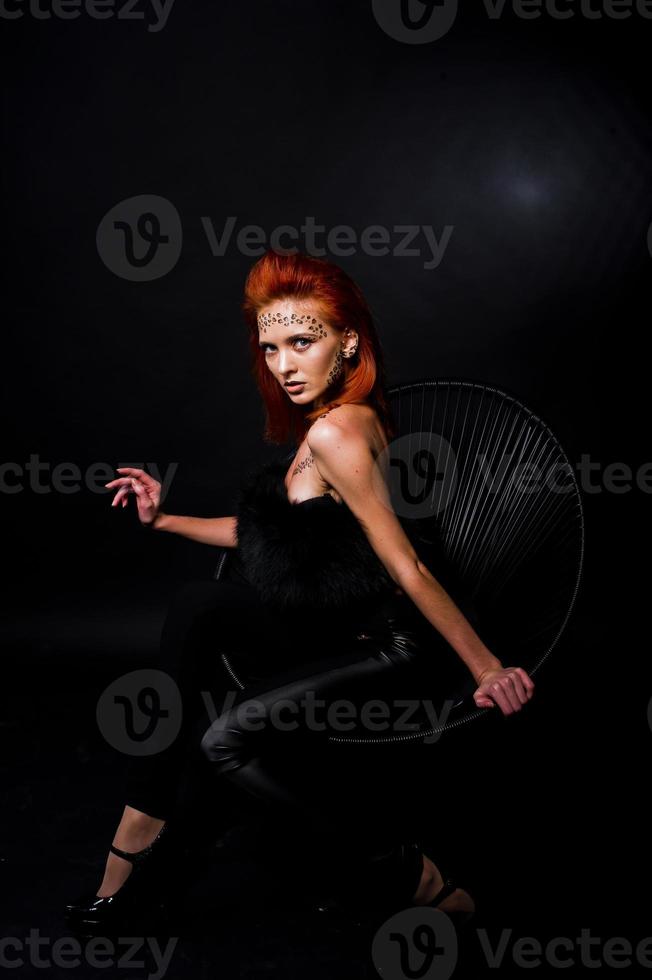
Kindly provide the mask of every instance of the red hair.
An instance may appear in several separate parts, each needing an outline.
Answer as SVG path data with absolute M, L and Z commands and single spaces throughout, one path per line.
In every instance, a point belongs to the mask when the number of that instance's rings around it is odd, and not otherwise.
M 387 398 L 384 359 L 371 313 L 359 287 L 343 270 L 333 263 L 303 253 L 283 254 L 270 249 L 251 267 L 246 280 L 242 308 L 249 333 L 252 372 L 263 398 L 266 410 L 264 439 L 276 443 L 282 443 L 294 438 L 300 444 L 308 429 L 319 415 L 337 405 L 364 401 L 374 407 L 390 439 L 396 432 Z M 287 298 L 316 303 L 328 322 L 337 329 L 352 328 L 358 333 L 357 351 L 335 383 L 324 405 L 311 411 L 291 402 L 267 366 L 264 353 L 260 347 L 257 317 L 262 308 L 275 301 Z

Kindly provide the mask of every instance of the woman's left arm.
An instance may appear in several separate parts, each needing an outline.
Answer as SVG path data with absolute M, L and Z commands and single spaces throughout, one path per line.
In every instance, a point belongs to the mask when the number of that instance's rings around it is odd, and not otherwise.
M 456 604 L 419 558 L 393 510 L 386 484 L 372 455 L 366 435 L 355 424 L 345 420 L 327 417 L 314 424 L 308 435 L 308 442 L 318 469 L 323 477 L 339 494 L 360 523 L 373 549 L 394 581 L 400 586 L 426 618 L 443 636 L 467 666 L 478 686 L 473 698 L 479 707 L 493 707 L 494 701 L 506 715 L 518 710 L 531 696 L 535 684 L 521 667 L 504 668 L 501 662 L 487 647 Z

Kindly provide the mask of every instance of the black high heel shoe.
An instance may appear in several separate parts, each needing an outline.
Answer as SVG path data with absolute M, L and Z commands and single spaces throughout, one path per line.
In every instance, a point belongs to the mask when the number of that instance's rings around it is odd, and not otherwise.
M 165 924 L 169 910 L 168 897 L 172 890 L 176 869 L 174 859 L 176 851 L 169 825 L 165 823 L 151 844 L 136 852 L 127 852 L 110 844 L 110 852 L 132 863 L 133 869 L 121 887 L 113 895 L 100 897 L 84 893 L 75 902 L 65 905 L 65 917 L 70 927 L 87 936 L 104 935 L 115 929 L 137 924 L 152 927 Z
M 456 883 L 453 878 L 449 877 L 442 872 L 442 876 L 444 883 L 439 892 L 423 907 L 436 907 L 459 887 Z M 458 931 L 467 924 L 475 917 L 475 909 L 458 909 L 442 910 L 451 920 Z

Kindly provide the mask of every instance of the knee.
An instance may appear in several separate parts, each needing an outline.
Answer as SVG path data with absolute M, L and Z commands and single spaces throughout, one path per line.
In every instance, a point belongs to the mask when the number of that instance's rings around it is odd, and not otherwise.
M 200 744 L 201 750 L 211 763 L 215 765 L 219 772 L 225 772 L 241 767 L 252 757 L 251 744 L 242 728 L 222 718 L 218 718 L 205 733 Z
M 386 634 L 375 658 L 386 663 L 392 664 L 396 667 L 417 662 L 422 658 L 422 647 L 417 632 L 397 624 L 395 620 L 390 619 L 387 624 Z

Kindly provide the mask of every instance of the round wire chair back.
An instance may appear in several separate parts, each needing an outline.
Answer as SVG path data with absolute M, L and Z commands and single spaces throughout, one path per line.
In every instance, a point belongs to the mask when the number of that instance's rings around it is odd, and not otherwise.
M 411 382 L 390 388 L 387 394 L 397 431 L 387 447 L 386 478 L 393 508 L 422 561 L 451 594 L 469 599 L 475 615 L 469 617 L 480 637 L 505 666 L 521 666 L 534 678 L 558 642 L 569 619 L 578 592 L 584 554 L 584 516 L 576 475 L 556 437 L 544 421 L 514 397 L 490 385 L 462 380 L 437 379 Z M 330 742 L 371 743 L 408 741 L 452 729 L 492 710 L 477 707 L 471 695 L 477 686 L 468 671 L 464 684 L 451 682 L 452 709 L 440 727 L 422 728 L 413 733 L 383 737 L 329 736 Z

